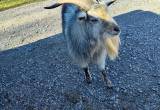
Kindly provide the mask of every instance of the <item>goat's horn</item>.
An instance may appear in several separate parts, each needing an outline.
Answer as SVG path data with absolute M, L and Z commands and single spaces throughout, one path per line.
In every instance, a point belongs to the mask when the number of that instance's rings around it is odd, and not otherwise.
M 60 6 L 61 5 L 63 4 L 56 3 L 52 5 L 47 7 L 43 7 L 46 9 L 52 9 Z
M 47 7 L 44 8 L 46 9 L 50 9 L 55 8 L 63 4 L 68 3 L 74 4 L 87 11 L 88 11 L 95 2 L 95 0 L 56 0 L 56 3 L 54 5 Z

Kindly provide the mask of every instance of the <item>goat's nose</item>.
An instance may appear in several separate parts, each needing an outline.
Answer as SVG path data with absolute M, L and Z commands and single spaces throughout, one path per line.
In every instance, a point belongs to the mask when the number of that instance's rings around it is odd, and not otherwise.
M 114 26 L 113 29 L 113 33 L 114 35 L 118 35 L 120 32 L 120 28 L 118 26 Z

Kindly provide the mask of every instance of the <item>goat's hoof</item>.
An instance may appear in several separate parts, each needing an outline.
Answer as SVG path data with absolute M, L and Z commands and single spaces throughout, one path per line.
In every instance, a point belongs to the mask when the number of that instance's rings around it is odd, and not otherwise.
M 86 79 L 87 84 L 91 84 L 92 83 L 91 79 Z
M 106 83 L 107 87 L 111 89 L 112 87 L 113 89 L 113 85 L 111 81 L 109 80 L 107 80 Z
M 89 76 L 87 76 L 86 75 L 85 80 L 87 84 L 91 84 L 92 80 L 92 78 L 89 74 Z

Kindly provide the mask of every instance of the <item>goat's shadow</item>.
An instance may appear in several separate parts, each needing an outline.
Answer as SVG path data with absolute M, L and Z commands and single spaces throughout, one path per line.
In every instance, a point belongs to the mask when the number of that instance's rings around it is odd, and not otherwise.
M 90 86 L 83 82 L 84 76 L 83 71 L 71 62 L 67 53 L 65 41 L 62 34 L 56 35 L 24 46 L 9 50 L 0 52 L 0 99 L 0 109 L 27 109 L 25 110 L 34 109 L 43 109 L 56 110 L 66 109 L 64 110 L 79 109 L 93 110 L 102 109 L 128 109 L 126 110 L 142 108 L 143 109 L 160 109 L 160 46 L 160 16 L 154 13 L 140 10 L 135 11 L 120 15 L 115 18 L 120 26 L 122 31 L 121 36 L 121 41 L 122 41 L 119 58 L 115 61 L 109 61 L 107 58 L 107 67 L 109 68 L 108 72 L 115 86 L 113 89 L 107 89 L 104 85 L 96 68 L 92 66 L 91 69 L 93 77 L 93 82 Z

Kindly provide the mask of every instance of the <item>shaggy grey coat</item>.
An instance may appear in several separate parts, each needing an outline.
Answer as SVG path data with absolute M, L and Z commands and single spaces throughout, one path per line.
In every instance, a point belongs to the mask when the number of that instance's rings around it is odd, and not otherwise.
M 109 29 L 109 25 L 112 26 L 113 24 L 114 23 L 106 22 L 100 20 L 97 24 L 95 20 L 94 22 L 94 18 L 90 17 L 85 21 L 78 21 L 77 17 L 82 12 L 77 6 L 70 4 L 64 4 L 62 10 L 62 22 L 63 32 L 65 37 L 67 41 L 68 50 L 70 55 L 73 60 L 83 68 L 87 67 L 88 65 L 88 64 L 92 63 L 97 64 L 100 70 L 104 70 L 105 68 L 105 60 L 107 55 L 106 50 L 104 44 L 103 34 L 105 33 L 105 35 L 108 27 Z M 105 29 L 104 27 L 105 25 Z

